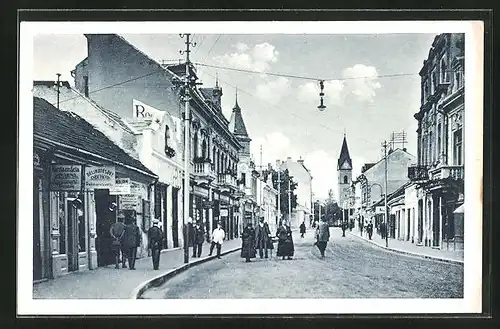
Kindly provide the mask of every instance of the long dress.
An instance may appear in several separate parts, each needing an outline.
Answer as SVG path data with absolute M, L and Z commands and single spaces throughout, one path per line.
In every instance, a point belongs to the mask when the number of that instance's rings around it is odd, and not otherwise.
M 241 257 L 247 259 L 254 258 L 256 257 L 255 240 L 255 231 L 254 229 L 250 227 L 246 227 L 243 231 L 242 236 L 242 242 Z
M 294 254 L 294 247 L 292 235 L 292 232 L 289 226 L 284 227 L 280 226 L 277 231 L 276 235 L 278 236 L 278 243 L 277 256 L 280 257 L 292 257 Z

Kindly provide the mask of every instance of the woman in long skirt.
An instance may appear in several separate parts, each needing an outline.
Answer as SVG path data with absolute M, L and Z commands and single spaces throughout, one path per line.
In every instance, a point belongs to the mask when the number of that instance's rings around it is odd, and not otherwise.
M 287 256 L 287 259 L 291 259 L 294 254 L 294 247 L 291 228 L 287 225 L 286 220 L 283 220 L 280 227 L 278 229 L 276 235 L 278 238 L 278 243 L 277 256 L 282 257 L 283 261 Z
M 255 240 L 255 231 L 253 227 L 252 228 L 252 223 L 248 223 L 244 230 L 243 231 L 242 236 L 242 240 L 241 257 L 246 259 L 246 262 L 250 262 L 250 259 L 256 257 Z

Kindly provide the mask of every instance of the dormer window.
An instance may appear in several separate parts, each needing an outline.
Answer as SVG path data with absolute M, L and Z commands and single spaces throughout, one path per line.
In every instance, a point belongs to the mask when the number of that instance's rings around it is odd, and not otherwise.
M 165 128 L 164 143 L 165 141 L 165 152 L 167 156 L 172 158 L 173 157 L 175 156 L 175 150 L 169 145 L 170 137 L 171 139 L 170 133 L 170 129 L 168 125 L 166 125 Z

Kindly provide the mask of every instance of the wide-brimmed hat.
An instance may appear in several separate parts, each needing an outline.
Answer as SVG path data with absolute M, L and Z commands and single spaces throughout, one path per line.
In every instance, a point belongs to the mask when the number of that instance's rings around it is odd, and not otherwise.
M 158 224 L 159 222 L 159 220 L 157 219 L 153 219 L 152 223 L 154 224 Z

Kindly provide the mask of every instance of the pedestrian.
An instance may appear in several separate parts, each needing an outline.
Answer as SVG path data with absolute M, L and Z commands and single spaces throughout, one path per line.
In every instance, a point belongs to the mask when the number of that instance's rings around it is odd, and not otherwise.
M 246 227 L 244 229 L 242 235 L 242 240 L 241 257 L 246 259 L 246 262 L 250 262 L 250 259 L 256 257 L 255 240 L 255 230 L 252 225 L 252 223 L 248 223 Z
M 371 240 L 373 232 L 373 224 L 371 219 L 367 225 L 367 231 L 369 239 L 370 240 Z
M 115 268 L 119 270 L 120 255 L 120 251 L 122 251 L 122 267 L 126 269 L 126 261 L 123 250 L 124 250 L 123 245 L 123 238 L 126 226 L 123 222 L 123 217 L 119 217 L 117 222 L 113 223 L 110 228 L 110 234 L 113 239 L 112 242 L 112 250 L 115 256 Z
M 360 234 L 362 237 L 363 233 L 364 224 L 364 220 L 362 217 L 360 220 Z
M 159 270 L 160 253 L 162 245 L 163 239 L 163 234 L 162 229 L 158 227 L 158 223 L 159 223 L 158 219 L 153 219 L 153 226 L 149 228 L 148 233 L 148 248 L 151 249 L 152 254 L 153 270 Z
M 316 238 L 317 242 L 316 245 L 320 251 L 322 257 L 326 256 L 325 255 L 325 250 L 330 237 L 329 226 L 324 220 L 321 220 L 318 225 L 318 226 L 316 230 Z
M 189 216 L 187 226 L 188 244 L 188 248 L 192 246 L 194 250 L 194 242 L 195 234 L 193 224 L 193 220 L 191 216 Z
M 346 221 L 342 221 L 341 225 L 342 231 L 342 237 L 345 237 L 345 232 L 347 228 L 347 224 L 348 225 Z
M 304 222 L 304 220 L 300 226 L 300 230 L 301 238 L 304 238 L 304 234 L 306 233 L 306 226 Z
M 223 241 L 225 237 L 225 233 L 222 227 L 220 222 L 217 222 L 217 228 L 213 230 L 212 235 L 212 240 L 210 249 L 209 256 L 211 256 L 214 248 L 215 246 L 217 249 L 217 258 L 220 259 L 221 248 Z
M 204 230 L 202 226 L 199 221 L 197 221 L 195 226 L 193 229 L 193 252 L 192 256 L 193 258 L 197 257 L 199 258 L 201 256 L 203 243 L 204 243 L 205 235 Z
M 288 226 L 286 220 L 283 220 L 280 226 L 277 231 L 276 235 L 278 238 L 278 243 L 277 256 L 282 258 L 284 260 L 286 256 L 290 260 L 294 254 L 294 247 L 292 235 L 292 232 L 289 225 Z
M 381 222 L 380 225 L 380 231 L 382 239 L 385 239 L 386 235 L 386 227 L 385 222 Z
M 135 218 L 129 215 L 126 219 L 126 225 L 123 239 L 124 243 L 124 247 L 128 258 L 129 266 L 129 270 L 135 270 L 135 262 L 137 253 L 137 249 L 140 245 L 142 240 L 139 227 L 135 224 Z
M 255 248 L 259 250 L 259 255 L 261 259 L 265 256 L 265 258 L 268 258 L 268 251 L 270 236 L 271 235 L 270 230 L 268 225 L 264 220 L 264 218 L 261 218 L 255 230 Z

